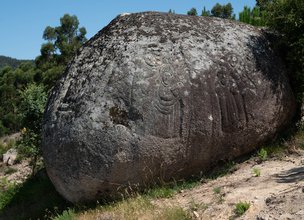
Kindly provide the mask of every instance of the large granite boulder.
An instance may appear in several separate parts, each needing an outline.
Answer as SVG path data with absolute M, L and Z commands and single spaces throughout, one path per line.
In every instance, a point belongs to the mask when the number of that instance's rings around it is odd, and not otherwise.
M 127 189 L 139 189 L 158 182 L 186 178 L 207 170 L 221 160 L 228 160 L 249 152 L 276 135 L 280 129 L 290 121 L 294 113 L 295 103 L 282 63 L 271 48 L 269 40 L 261 30 L 238 22 L 214 18 L 177 15 L 162 13 L 146 12 L 148 13 L 125 14 L 118 17 L 86 43 L 80 50 L 68 67 L 62 79 L 53 90 L 44 115 L 42 149 L 48 174 L 58 191 L 67 199 L 73 202 L 81 202 L 120 195 Z

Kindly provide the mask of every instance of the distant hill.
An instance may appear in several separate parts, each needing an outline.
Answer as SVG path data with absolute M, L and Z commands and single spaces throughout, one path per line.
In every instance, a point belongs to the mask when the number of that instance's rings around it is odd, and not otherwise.
M 0 69 L 1 69 L 6 66 L 10 66 L 14 68 L 18 67 L 18 65 L 19 65 L 23 62 L 25 62 L 30 61 L 28 62 L 33 62 L 33 60 L 20 60 L 13 58 L 5 56 L 0 55 Z

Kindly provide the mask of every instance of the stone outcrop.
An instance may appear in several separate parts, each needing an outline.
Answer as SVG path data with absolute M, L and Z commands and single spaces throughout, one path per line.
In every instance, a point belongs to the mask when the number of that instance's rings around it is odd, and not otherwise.
M 14 165 L 16 162 L 16 161 L 18 154 L 17 150 L 13 148 L 9 149 L 6 153 L 3 154 L 3 163 L 7 165 L 8 166 Z
M 283 126 L 290 122 L 295 108 L 294 98 L 284 71 L 284 66 L 271 48 L 269 41 L 263 32 L 253 27 L 233 21 L 214 18 L 148 12 L 119 16 L 87 42 L 80 50 L 68 67 L 62 79 L 53 90 L 44 115 L 42 149 L 48 174 L 57 189 L 64 197 L 73 202 L 83 202 L 108 197 L 115 197 L 124 192 L 127 188 L 140 189 L 154 183 L 186 178 L 207 170 L 220 160 L 229 160 L 254 150 L 262 143 L 274 137 Z

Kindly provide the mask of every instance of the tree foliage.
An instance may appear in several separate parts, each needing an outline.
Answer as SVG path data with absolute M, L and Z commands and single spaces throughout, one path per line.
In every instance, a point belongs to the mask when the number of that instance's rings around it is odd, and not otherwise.
M 281 34 L 281 41 L 277 43 L 280 44 L 285 49 L 283 53 L 286 54 L 286 57 L 291 75 L 291 81 L 298 98 L 302 101 L 304 90 L 304 0 L 274 0 L 269 2 L 266 9 L 267 15 L 267 24 L 272 30 L 276 31 Z
M 201 16 L 211 16 L 211 14 L 209 10 L 207 12 L 205 5 L 202 11 Z
M 35 73 L 33 68 L 33 64 L 29 63 L 24 63 L 16 69 L 10 68 L 12 67 L 7 67 L 3 68 L 0 72 L 0 123 L 2 124 L 3 128 L 1 133 L 4 134 L 7 132 L 14 132 L 18 131 L 21 127 L 20 123 L 21 117 L 21 113 L 19 109 L 20 101 L 21 103 L 20 95 L 19 91 L 24 88 L 29 84 L 33 82 L 34 75 Z
M 272 1 L 273 0 L 256 0 L 256 6 L 260 8 L 262 12 L 263 11 L 266 10 L 268 6 Z
M 40 61 L 49 61 L 53 59 L 57 64 L 61 64 L 66 65 L 68 61 L 69 61 L 79 48 L 86 40 L 86 29 L 83 27 L 79 28 L 79 23 L 78 18 L 74 15 L 65 14 L 60 20 L 60 26 L 54 27 L 47 26 L 44 31 L 43 35 L 43 39 L 44 39 L 48 42 L 42 45 L 41 50 Z
M 42 119 L 47 99 L 47 94 L 45 91 L 43 86 L 33 83 L 28 85 L 25 89 L 21 91 L 21 101 L 20 108 L 22 115 L 22 139 L 18 143 L 18 150 L 21 155 L 31 158 L 32 162 L 32 173 L 34 173 L 37 160 L 40 154 L 41 134 Z
M 187 13 L 187 15 L 196 16 L 198 15 L 196 8 L 191 8 Z
M 76 53 L 76 52 L 80 47 L 86 40 L 86 30 L 83 26 L 79 28 L 79 23 L 78 18 L 74 15 L 65 14 L 60 20 L 60 26 L 54 27 L 47 26 L 43 33 L 43 39 L 47 41 L 46 43 L 42 44 L 40 51 L 41 55 L 36 58 L 36 65 L 39 70 L 38 71 L 40 75 L 36 78 L 41 80 L 48 90 L 52 88 L 57 79 L 60 77 L 63 72 L 66 65 Z
M 38 85 L 34 83 L 28 85 L 25 89 L 21 91 L 21 97 L 20 110 L 22 114 L 22 127 L 28 128 L 29 129 L 37 133 L 40 131 L 42 118 L 44 111 L 45 106 L 47 99 L 47 95 L 42 85 Z
M 222 5 L 218 3 L 211 9 L 211 15 L 215 17 L 218 17 L 228 19 L 232 19 L 234 17 L 233 14 L 233 8 L 231 4 L 232 3 L 225 4 L 227 5 Z
M 76 16 L 72 16 L 65 14 L 60 20 L 60 26 L 54 27 L 47 26 L 43 33 L 43 38 L 47 42 L 41 45 L 40 54 L 34 62 L 26 62 L 22 63 L 15 69 L 11 67 L 5 67 L 0 70 L 0 136 L 10 133 L 22 130 L 22 138 L 17 145 L 18 150 L 21 155 L 31 158 L 32 164 L 32 171 L 34 172 L 36 164 L 40 154 L 41 130 L 42 119 L 47 98 L 47 94 L 64 71 L 65 67 L 75 54 L 80 47 L 86 40 L 86 31 L 84 27 L 79 28 L 79 22 Z
M 1 56 L 0 54 L 0 69 L 4 68 L 5 66 L 9 66 L 13 68 L 17 68 L 21 63 L 26 62 L 34 62 L 30 60 L 20 60 L 5 56 Z
M 0 61 L 3 60 L 13 62 L 13 67 L 7 66 L 0 70 L 0 136 L 17 131 L 24 127 L 34 133 L 39 135 L 40 127 L 40 123 L 44 106 L 42 98 L 46 100 L 46 95 L 63 72 L 67 64 L 75 54 L 78 49 L 86 40 L 85 36 L 86 32 L 85 28 L 79 28 L 79 22 L 76 16 L 65 14 L 60 20 L 60 25 L 56 27 L 46 27 L 43 33 L 43 39 L 47 40 L 41 47 L 41 54 L 36 58 L 35 62 L 22 62 L 18 67 L 14 68 L 16 59 L 3 59 L 0 55 Z
M 266 12 L 261 10 L 259 6 L 258 8 L 257 6 L 252 9 L 249 7 L 245 6 L 242 12 L 239 13 L 239 21 L 256 26 L 265 26 L 266 22 Z
M 168 13 L 171 14 L 175 14 L 175 10 L 169 9 Z

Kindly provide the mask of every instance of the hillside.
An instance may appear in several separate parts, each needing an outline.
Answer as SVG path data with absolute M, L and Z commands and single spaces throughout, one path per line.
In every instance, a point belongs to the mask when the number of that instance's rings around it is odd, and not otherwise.
M 44 169 L 39 172 L 33 177 L 28 178 L 30 173 L 30 167 L 27 160 L 15 165 L 8 167 L 0 163 L 0 175 L 2 190 L 0 190 L 0 219 L 35 219 L 39 218 L 59 220 L 64 219 L 77 219 L 81 220 L 100 219 L 144 219 L 148 220 L 161 219 L 169 220 L 176 219 L 194 220 L 199 219 L 205 220 L 256 219 L 262 220 L 271 219 L 304 219 L 304 181 L 304 162 L 303 158 L 304 154 L 303 146 L 304 140 L 304 132 L 300 131 L 290 140 L 264 147 L 249 158 L 229 163 L 216 169 L 199 180 L 182 182 L 163 186 L 148 190 L 141 194 L 136 193 L 132 196 L 119 201 L 107 203 L 99 203 L 95 206 L 73 206 L 58 195 L 47 176 Z M 23 182 L 19 187 L 12 182 L 18 183 Z M 48 195 L 41 198 L 41 194 Z
M 6 66 L 10 66 L 14 68 L 15 68 L 23 62 L 28 62 L 26 61 L 34 62 L 31 60 L 20 60 L 13 58 L 1 55 L 0 56 L 0 69 L 1 69 Z

